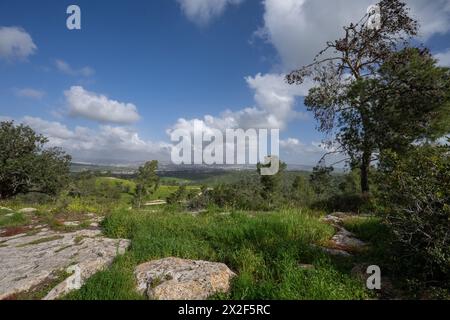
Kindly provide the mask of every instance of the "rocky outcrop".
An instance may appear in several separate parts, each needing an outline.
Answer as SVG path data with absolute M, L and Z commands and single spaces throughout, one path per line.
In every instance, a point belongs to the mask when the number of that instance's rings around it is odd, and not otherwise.
M 141 293 L 146 293 L 149 299 L 164 300 L 203 300 L 217 293 L 221 293 L 228 292 L 230 287 L 230 281 L 235 275 L 225 264 L 203 261 L 188 260 L 171 257 L 159 260 L 151 261 L 137 266 L 135 270 L 135 275 L 137 283 L 137 291 Z
M 109 239 L 101 236 L 100 230 L 84 230 L 68 233 L 61 233 L 43 229 L 39 233 L 31 235 L 19 234 L 9 237 L 0 237 L 0 299 L 13 298 L 17 294 L 29 291 L 52 278 L 57 273 L 70 275 L 48 293 L 45 299 L 55 299 L 81 286 L 90 276 L 112 263 L 117 254 L 123 254 L 129 245 L 129 240 L 119 239 Z
M 342 227 L 340 227 L 337 233 L 333 236 L 331 240 L 334 245 L 339 248 L 351 250 L 359 250 L 365 247 L 366 243 L 356 238 L 354 234 L 348 231 Z
M 354 215 L 338 212 L 325 216 L 322 220 L 323 221 L 331 225 L 336 229 L 336 233 L 330 240 L 327 246 L 321 248 L 325 252 L 332 255 L 347 256 L 351 256 L 351 252 L 356 252 L 364 249 L 367 245 L 366 243 L 356 238 L 354 234 L 345 229 L 343 226 L 345 219 L 350 218 Z

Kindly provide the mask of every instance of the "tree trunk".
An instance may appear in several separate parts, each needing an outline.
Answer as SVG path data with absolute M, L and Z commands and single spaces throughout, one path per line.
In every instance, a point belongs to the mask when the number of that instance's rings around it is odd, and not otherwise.
M 361 192 L 364 194 L 368 194 L 370 190 L 369 183 L 369 176 L 368 178 L 370 166 L 371 152 L 367 151 L 364 151 L 363 154 L 361 164 L 361 169 L 360 167 L 361 173 L 360 179 L 361 181 Z

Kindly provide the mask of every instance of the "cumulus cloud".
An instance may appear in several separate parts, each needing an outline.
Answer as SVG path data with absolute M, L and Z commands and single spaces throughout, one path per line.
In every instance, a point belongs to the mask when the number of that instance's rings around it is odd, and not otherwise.
M 31 127 L 38 132 L 48 137 L 54 141 L 57 140 L 66 140 L 75 138 L 75 133 L 71 131 L 64 125 L 58 122 L 51 122 L 44 120 L 40 118 L 25 116 L 22 120 L 23 123 Z
M 235 111 L 227 110 L 223 112 L 218 116 L 206 115 L 200 119 L 187 119 L 181 118 L 172 126 L 166 131 L 169 136 L 175 133 L 190 134 L 192 138 L 196 132 L 200 132 L 206 135 L 216 137 L 217 134 L 221 133 L 225 135 L 227 129 L 278 129 L 282 130 L 286 128 L 289 122 L 295 119 L 306 119 L 306 115 L 294 110 L 297 97 L 306 95 L 311 84 L 307 82 L 301 86 L 291 86 L 286 83 L 284 75 L 280 74 L 258 74 L 253 77 L 246 77 L 245 79 L 250 89 L 254 91 L 255 106 Z M 230 154 L 235 154 L 236 142 L 224 141 L 224 156 Z M 288 156 L 283 150 L 291 151 L 287 144 L 280 144 L 282 159 L 298 160 L 298 154 Z M 253 151 L 253 155 L 258 153 L 258 146 L 248 143 L 245 147 L 248 152 Z M 311 151 L 306 148 L 302 148 L 302 150 Z M 272 132 L 268 132 L 270 136 Z
M 64 92 L 69 110 L 70 115 L 82 117 L 101 122 L 106 122 L 124 124 L 134 123 L 140 119 L 136 106 L 131 103 L 125 103 L 110 99 L 107 96 L 88 91 L 80 86 L 72 86 L 70 89 Z
M 0 59 L 4 59 L 9 61 L 16 60 L 24 60 L 31 55 L 34 54 L 37 49 L 37 47 L 33 41 L 31 36 L 23 29 L 19 27 L 0 27 Z
M 284 129 L 289 120 L 296 118 L 305 118 L 307 115 L 294 111 L 295 99 L 298 97 L 307 95 L 309 90 L 312 86 L 312 82 L 308 81 L 301 85 L 297 86 L 289 85 L 285 80 L 285 75 L 281 74 L 266 74 L 264 75 L 258 74 L 254 77 L 247 77 L 246 80 L 249 87 L 255 91 L 254 98 L 257 105 L 266 115 L 265 127 Z
M 232 5 L 236 5 L 240 4 L 244 0 L 177 0 L 182 10 L 189 20 L 197 24 L 202 25 L 208 24 L 211 20 L 223 14 L 227 6 Z
M 92 76 L 95 72 L 91 67 L 86 66 L 79 69 L 74 68 L 64 61 L 59 59 L 58 59 L 56 60 L 55 61 L 55 65 L 58 70 L 63 73 L 68 75 L 75 76 L 79 76 L 88 77 Z
M 450 49 L 447 49 L 446 51 L 436 54 L 435 57 L 437 59 L 440 66 L 450 67 Z
M 294 110 L 296 97 L 305 96 L 310 86 L 310 82 L 300 86 L 291 86 L 286 83 L 282 74 L 258 74 L 253 77 L 246 77 L 245 79 L 248 85 L 254 92 L 255 106 L 246 108 L 236 111 L 227 110 L 223 112 L 218 116 L 206 115 L 201 119 L 179 119 L 168 131 L 168 135 L 172 130 L 181 129 L 192 133 L 195 124 L 205 131 L 216 129 L 223 131 L 236 128 L 245 129 L 253 128 L 258 129 L 285 129 L 289 121 L 296 119 L 305 119 L 306 115 Z
M 141 161 L 150 159 L 165 160 L 169 160 L 169 153 L 170 147 L 167 143 L 147 141 L 141 138 L 137 132 L 131 128 L 120 126 L 101 125 L 96 129 L 78 126 L 72 129 L 59 122 L 54 122 L 35 117 L 26 116 L 20 122 L 30 126 L 36 131 L 43 134 L 49 138 L 49 146 L 61 147 L 74 157 L 74 160 L 92 161 L 111 160 L 130 162 L 131 161 Z
M 14 89 L 14 92 L 16 96 L 21 97 L 37 100 L 38 100 L 42 99 L 45 95 L 45 93 L 44 91 L 31 88 L 24 88 L 20 89 Z
M 256 33 L 264 38 L 275 47 L 281 60 L 281 67 L 285 72 L 311 62 L 315 55 L 325 46 L 326 42 L 340 37 L 343 32 L 341 27 L 358 20 L 366 13 L 368 7 L 376 1 L 370 0 L 337 0 L 333 1 L 323 0 L 264 0 L 264 24 Z M 411 9 L 411 14 L 418 19 L 421 25 L 421 36 L 425 40 L 437 33 L 443 34 L 450 31 L 450 1 L 446 0 L 429 1 L 425 0 L 411 0 L 407 2 Z

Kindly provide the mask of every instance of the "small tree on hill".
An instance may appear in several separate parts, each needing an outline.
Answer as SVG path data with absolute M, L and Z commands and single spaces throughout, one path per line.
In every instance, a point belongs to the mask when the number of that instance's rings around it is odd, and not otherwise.
M 136 186 L 134 198 L 134 202 L 137 207 L 140 208 L 142 204 L 143 198 L 150 195 L 158 189 L 159 185 L 159 177 L 156 172 L 158 165 L 158 161 L 154 160 L 149 162 L 148 162 L 141 166 L 138 170 L 136 181 Z
M 260 176 L 260 181 L 262 185 L 262 197 L 267 200 L 274 200 L 275 197 L 281 193 L 282 185 L 282 179 L 283 173 L 287 167 L 286 163 L 280 161 L 279 168 L 279 172 L 274 175 L 261 175 L 261 169 L 265 167 L 270 167 L 271 165 L 270 163 L 266 165 L 259 163 L 257 165 L 257 171 Z

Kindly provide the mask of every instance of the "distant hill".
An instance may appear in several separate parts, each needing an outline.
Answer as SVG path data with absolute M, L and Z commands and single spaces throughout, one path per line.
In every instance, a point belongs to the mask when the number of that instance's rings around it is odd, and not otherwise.
M 239 171 L 256 170 L 256 165 L 175 165 L 171 163 L 167 163 L 159 162 L 159 171 L 165 172 L 169 172 L 173 171 L 177 172 L 181 171 L 208 172 Z M 93 163 L 73 162 L 71 168 L 71 172 L 94 171 L 110 172 L 120 174 L 132 174 L 136 172 L 137 168 L 145 162 L 139 162 L 126 164 L 100 163 Z M 308 165 L 288 164 L 287 171 L 312 171 L 313 166 Z

